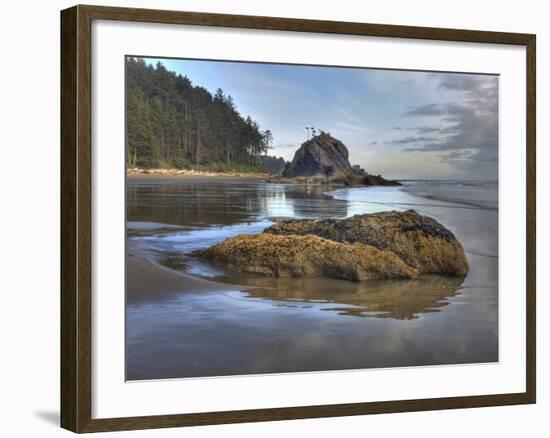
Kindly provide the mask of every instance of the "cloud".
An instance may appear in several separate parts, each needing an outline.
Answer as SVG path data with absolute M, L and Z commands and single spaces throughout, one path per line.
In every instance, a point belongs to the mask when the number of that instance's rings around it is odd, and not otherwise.
M 306 92 L 307 90 L 302 84 L 284 79 L 275 74 L 272 74 L 261 69 L 256 69 L 252 71 L 245 66 L 239 64 L 239 69 L 238 73 L 242 82 L 247 84 L 251 90 L 260 89 L 269 90 L 274 93 L 281 92 L 291 93 Z
M 406 118 L 417 118 L 429 121 L 426 124 L 413 128 L 417 134 L 431 134 L 435 137 L 428 141 L 428 137 L 407 137 L 391 142 L 401 144 L 413 143 L 414 138 L 421 139 L 426 142 L 422 145 L 405 148 L 402 152 L 424 152 L 439 153 L 442 161 L 453 163 L 464 172 L 468 172 L 468 166 L 474 163 L 492 163 L 492 171 L 496 175 L 496 163 L 498 159 L 498 80 L 497 76 L 437 74 L 436 78 L 440 81 L 439 88 L 443 90 L 448 90 L 456 94 L 456 100 L 444 103 L 430 103 L 422 105 L 409 107 L 402 115 Z
M 409 136 L 403 138 L 386 142 L 386 143 L 393 144 L 406 144 L 411 143 L 426 142 L 430 142 L 434 140 L 434 138 L 432 137 L 425 137 L 421 136 L 419 137 Z
M 443 135 L 439 141 L 435 141 L 429 142 L 420 147 L 416 147 L 404 149 L 405 152 L 416 151 L 426 152 L 431 151 L 462 150 L 498 150 L 498 121 L 496 113 L 482 111 L 478 108 L 452 104 L 440 105 L 441 113 L 445 117 L 442 119 L 453 124 L 445 129 L 438 128 L 438 131 L 449 135 Z
M 363 127 L 356 124 L 343 122 L 336 122 L 335 125 L 336 129 L 347 131 L 365 133 L 369 132 L 369 129 Z
M 441 156 L 441 158 L 445 161 L 449 162 L 458 161 L 462 161 L 469 158 L 471 155 L 471 151 L 452 151 L 448 153 Z
M 341 113 L 346 117 L 348 121 L 356 123 L 361 123 L 361 120 L 351 111 L 345 108 L 337 108 L 337 111 Z
M 419 134 L 451 134 L 456 132 L 456 125 L 450 125 L 448 126 L 421 126 L 412 128 L 408 128 L 414 131 Z
M 440 104 L 425 104 L 427 105 L 415 106 L 412 107 L 404 113 L 404 117 L 421 116 L 435 116 L 442 115 L 442 109 Z
M 468 92 L 477 88 L 480 82 L 479 76 L 469 75 L 441 75 L 441 79 L 439 84 L 439 88 L 444 89 L 456 90 Z

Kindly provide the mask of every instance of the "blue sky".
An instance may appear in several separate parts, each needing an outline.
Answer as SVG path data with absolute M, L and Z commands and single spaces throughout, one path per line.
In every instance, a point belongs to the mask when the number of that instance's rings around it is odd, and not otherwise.
M 295 151 L 307 137 L 305 126 L 312 126 L 329 132 L 347 145 L 350 151 L 350 161 L 363 167 L 370 173 L 397 178 L 498 179 L 498 77 L 483 75 L 291 65 L 146 58 L 147 62 L 155 64 L 160 61 L 167 69 L 188 77 L 194 85 L 201 85 L 213 93 L 219 88 L 232 97 L 239 112 L 244 116 L 249 115 L 260 124 L 261 129 L 271 129 L 274 139 L 274 148 L 270 153 L 291 160 Z

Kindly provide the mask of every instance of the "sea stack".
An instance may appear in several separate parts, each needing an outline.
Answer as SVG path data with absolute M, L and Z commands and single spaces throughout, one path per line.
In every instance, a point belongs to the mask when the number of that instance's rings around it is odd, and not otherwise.
M 296 181 L 303 180 L 313 183 L 338 183 L 348 185 L 400 185 L 400 183 L 386 179 L 379 175 L 370 175 L 366 172 L 358 173 L 350 163 L 348 149 L 342 141 L 333 137 L 328 133 L 321 131 L 321 133 L 304 142 L 296 152 L 292 161 L 285 168 L 282 173 L 282 178 L 289 179 Z
M 282 176 L 286 178 L 305 177 L 314 177 L 325 178 L 328 172 L 332 178 L 342 178 L 353 176 L 354 172 L 349 160 L 349 153 L 347 147 L 339 140 L 327 133 L 323 132 L 304 142 L 296 152 L 292 161 L 284 170 Z

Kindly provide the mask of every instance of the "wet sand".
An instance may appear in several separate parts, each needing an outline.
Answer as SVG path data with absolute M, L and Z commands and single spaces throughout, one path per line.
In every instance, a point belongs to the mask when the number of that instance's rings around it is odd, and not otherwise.
M 210 281 L 164 267 L 153 262 L 142 255 L 137 254 L 129 248 L 127 257 L 126 268 L 126 285 L 127 290 L 126 301 L 129 305 L 152 300 L 166 299 L 172 296 L 191 292 L 212 291 L 227 290 L 227 286 L 216 282 Z
M 169 179 L 147 176 L 146 180 L 129 180 L 128 190 L 127 325 L 127 379 L 131 380 L 370 368 L 494 362 L 498 359 L 498 256 L 496 219 L 498 212 L 419 198 L 395 188 L 353 189 L 325 194 L 326 188 L 267 184 L 253 180 L 233 182 L 222 179 Z M 472 269 L 465 279 L 426 275 L 417 280 L 376 281 L 359 283 L 332 279 L 275 279 L 235 275 L 201 263 L 189 256 L 190 252 L 235 234 L 260 232 L 276 217 L 343 217 L 364 212 L 409 208 L 431 215 L 450 228 L 463 243 Z

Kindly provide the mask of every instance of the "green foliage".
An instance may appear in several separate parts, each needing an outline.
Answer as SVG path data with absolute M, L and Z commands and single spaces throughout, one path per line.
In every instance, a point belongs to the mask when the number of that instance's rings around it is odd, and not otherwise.
M 266 173 L 266 169 L 261 165 L 252 165 L 242 164 L 236 163 L 228 164 L 224 162 L 211 162 L 211 163 L 200 165 L 192 165 L 188 168 L 199 171 L 212 172 L 219 172 L 252 173 Z
M 268 172 L 272 175 L 281 175 L 287 163 L 282 157 L 270 156 L 264 156 L 260 158 L 262 164 Z
M 258 123 L 249 117 L 243 118 L 235 107 L 232 97 L 224 95 L 222 90 L 218 89 L 214 96 L 203 87 L 193 85 L 188 78 L 169 71 L 160 62 L 155 66 L 147 65 L 142 58 L 126 57 L 126 129 L 127 163 L 128 167 L 155 167 L 190 168 L 200 166 L 214 167 L 235 170 L 239 165 L 246 169 L 252 168 L 258 171 L 259 158 L 271 148 L 273 139 L 271 131 L 261 131 Z

